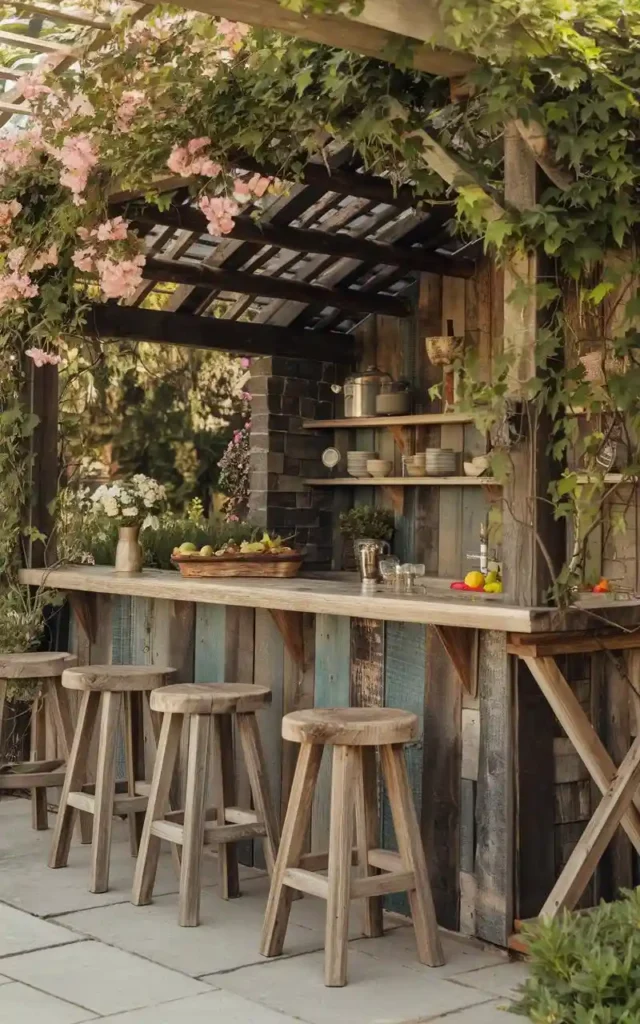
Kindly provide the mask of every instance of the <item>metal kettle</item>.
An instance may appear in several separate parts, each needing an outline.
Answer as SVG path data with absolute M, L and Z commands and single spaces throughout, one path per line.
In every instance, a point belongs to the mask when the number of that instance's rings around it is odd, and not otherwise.
M 390 546 L 388 541 L 370 538 L 363 538 L 354 540 L 354 548 L 361 580 L 381 581 L 380 564 L 381 557 L 390 553 Z
M 372 417 L 376 415 L 376 399 L 381 390 L 382 384 L 392 381 L 391 375 L 374 366 L 369 366 L 365 370 L 349 375 L 346 379 L 343 387 L 344 399 L 344 413 L 346 418 Z

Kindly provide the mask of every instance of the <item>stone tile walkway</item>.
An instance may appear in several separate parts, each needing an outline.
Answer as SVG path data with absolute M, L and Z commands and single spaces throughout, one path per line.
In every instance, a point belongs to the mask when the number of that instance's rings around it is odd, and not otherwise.
M 157 898 L 149 908 L 133 908 L 129 901 L 132 866 L 124 824 L 115 823 L 111 892 L 97 896 L 87 892 L 89 849 L 73 845 L 69 868 L 52 871 L 45 866 L 51 834 L 31 831 L 29 803 L 10 799 L 0 801 L 0 1024 L 23 1020 L 41 1024 L 81 1024 L 86 1021 L 107 1020 L 119 1024 L 377 1024 L 507 1024 L 518 1019 L 502 1009 L 527 973 L 522 963 L 510 963 L 500 951 L 444 934 L 446 965 L 435 970 L 420 965 L 415 956 L 412 932 L 401 918 L 389 916 L 385 938 L 370 940 L 360 938 L 356 913 L 353 922 L 349 961 L 349 983 L 345 989 L 327 989 L 322 985 L 324 905 L 310 898 L 295 902 L 283 958 L 266 961 L 256 950 L 268 886 L 262 872 L 243 870 L 243 898 L 225 903 L 215 895 L 215 862 L 207 857 L 200 928 L 183 930 L 177 926 L 177 885 L 168 854 L 161 857 Z

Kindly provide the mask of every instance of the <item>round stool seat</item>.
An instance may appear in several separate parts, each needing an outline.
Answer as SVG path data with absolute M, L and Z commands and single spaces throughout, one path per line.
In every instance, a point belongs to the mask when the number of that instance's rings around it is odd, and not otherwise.
M 258 710 L 271 703 L 271 690 L 265 686 L 237 683 L 223 683 L 219 684 L 177 684 L 168 686 L 153 693 L 150 702 L 151 709 L 155 711 L 187 715 L 198 715 L 240 713 L 248 713 Z
M 76 664 L 77 658 L 73 655 L 63 652 L 29 652 L 14 654 L 0 654 L 0 679 L 22 679 L 48 678 L 60 676 L 66 668 L 70 668 Z
M 289 713 L 282 720 L 282 735 L 284 739 L 299 743 L 357 746 L 371 746 L 406 743 L 417 739 L 419 733 L 417 715 L 406 711 L 388 708 L 337 708 L 333 709 L 310 709 Z
M 64 671 L 62 678 L 63 687 L 74 690 L 102 692 L 141 692 L 154 690 L 159 687 L 163 687 L 170 676 L 175 673 L 175 669 L 163 666 L 87 665 L 82 667 L 72 668 Z

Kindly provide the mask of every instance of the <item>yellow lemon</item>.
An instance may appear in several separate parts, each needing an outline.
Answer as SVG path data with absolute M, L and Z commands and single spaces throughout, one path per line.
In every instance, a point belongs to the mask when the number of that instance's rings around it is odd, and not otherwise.
M 468 573 L 463 582 L 470 588 L 478 588 L 484 586 L 485 578 L 481 572 L 476 570 Z
M 494 571 L 489 571 L 485 578 L 485 584 L 489 584 L 499 582 L 498 572 Z

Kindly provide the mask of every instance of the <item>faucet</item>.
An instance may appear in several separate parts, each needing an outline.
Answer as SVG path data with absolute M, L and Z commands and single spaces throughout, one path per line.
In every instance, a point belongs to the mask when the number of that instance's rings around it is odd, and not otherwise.
M 479 554 L 467 554 L 466 556 L 467 560 L 479 561 L 479 571 L 485 576 L 488 572 L 488 549 L 486 529 L 485 524 L 481 522 L 480 531 L 480 550 Z

